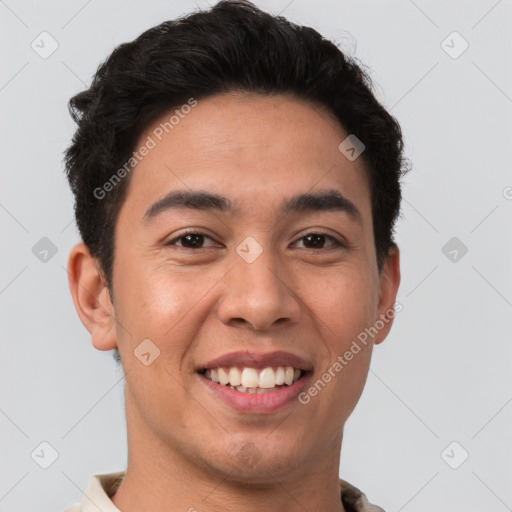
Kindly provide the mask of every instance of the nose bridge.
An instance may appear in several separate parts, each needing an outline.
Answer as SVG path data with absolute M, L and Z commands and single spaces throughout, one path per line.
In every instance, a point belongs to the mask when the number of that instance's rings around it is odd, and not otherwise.
M 275 322 L 284 320 L 297 321 L 300 309 L 299 305 L 289 284 L 278 254 L 248 237 L 237 248 L 233 256 L 233 270 L 229 273 L 219 310 L 220 320 L 226 324 L 235 321 L 239 322 L 243 320 L 256 329 L 265 329 L 269 327 Z
M 282 284 L 283 286 L 282 278 L 279 274 L 283 272 L 277 255 L 268 248 L 257 255 L 251 255 L 253 259 L 247 260 L 238 253 L 239 261 L 235 262 L 239 271 L 239 278 L 244 279 L 255 292 L 265 291 L 267 295 L 279 293 Z

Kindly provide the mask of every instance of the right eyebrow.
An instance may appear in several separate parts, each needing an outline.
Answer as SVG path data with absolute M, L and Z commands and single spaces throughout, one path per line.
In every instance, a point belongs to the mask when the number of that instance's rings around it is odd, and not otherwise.
M 171 209 L 186 208 L 202 210 L 211 209 L 234 214 L 238 213 L 238 209 L 234 205 L 228 198 L 215 194 L 203 191 L 194 191 L 179 190 L 171 192 L 148 208 L 144 215 L 143 219 L 151 219 L 163 212 Z

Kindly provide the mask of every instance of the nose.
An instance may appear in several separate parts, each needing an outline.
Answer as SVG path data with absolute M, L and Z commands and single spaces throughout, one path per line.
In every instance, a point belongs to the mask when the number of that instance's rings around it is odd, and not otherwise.
M 269 250 L 264 250 L 256 260 L 249 263 L 235 253 L 233 270 L 224 278 L 225 287 L 219 303 L 218 313 L 220 321 L 229 326 L 237 326 L 246 325 L 252 329 L 261 331 L 269 329 L 275 325 L 298 322 L 300 314 L 300 303 L 293 290 L 293 277 L 286 271 L 276 255 Z

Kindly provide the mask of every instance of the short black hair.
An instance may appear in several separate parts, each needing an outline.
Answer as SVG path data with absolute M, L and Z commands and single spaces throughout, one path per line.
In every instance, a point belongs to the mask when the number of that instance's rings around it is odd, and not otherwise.
M 403 154 L 403 140 L 399 124 L 374 97 L 371 79 L 360 65 L 312 28 L 293 24 L 284 18 L 267 13 L 246 0 L 222 0 L 210 9 L 196 12 L 151 28 L 132 41 L 119 45 L 98 69 L 89 88 L 74 96 L 69 102 L 70 114 L 78 126 L 65 156 L 65 170 L 75 198 L 75 215 L 81 237 L 93 256 L 97 257 L 112 298 L 112 282 L 115 224 L 130 181 L 127 164 L 133 156 L 137 142 L 149 125 L 172 109 L 213 95 L 238 91 L 260 93 L 264 95 L 285 94 L 325 107 L 338 121 L 347 134 L 354 134 L 366 146 L 362 156 L 370 189 L 375 246 L 379 272 L 393 244 L 394 225 L 399 213 L 401 197 L 400 179 L 408 169 Z

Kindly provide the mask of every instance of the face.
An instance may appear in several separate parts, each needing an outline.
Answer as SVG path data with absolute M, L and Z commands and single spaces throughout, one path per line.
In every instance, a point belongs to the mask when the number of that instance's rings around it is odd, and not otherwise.
M 139 147 L 150 137 L 157 143 L 135 168 L 116 224 L 113 275 L 113 305 L 103 296 L 116 321 L 91 330 L 96 348 L 119 348 L 126 379 L 126 405 L 130 442 L 156 446 L 205 470 L 233 474 L 253 482 L 303 471 L 323 460 L 338 458 L 343 426 L 359 398 L 366 379 L 373 344 L 384 339 L 391 325 L 391 319 L 363 344 L 357 337 L 392 308 L 399 282 L 398 253 L 392 253 L 379 275 L 375 255 L 369 188 L 361 157 L 351 162 L 337 148 L 347 135 L 330 115 L 321 108 L 288 97 L 228 94 L 202 100 L 167 133 L 158 128 L 169 114 L 156 121 L 139 140 Z

